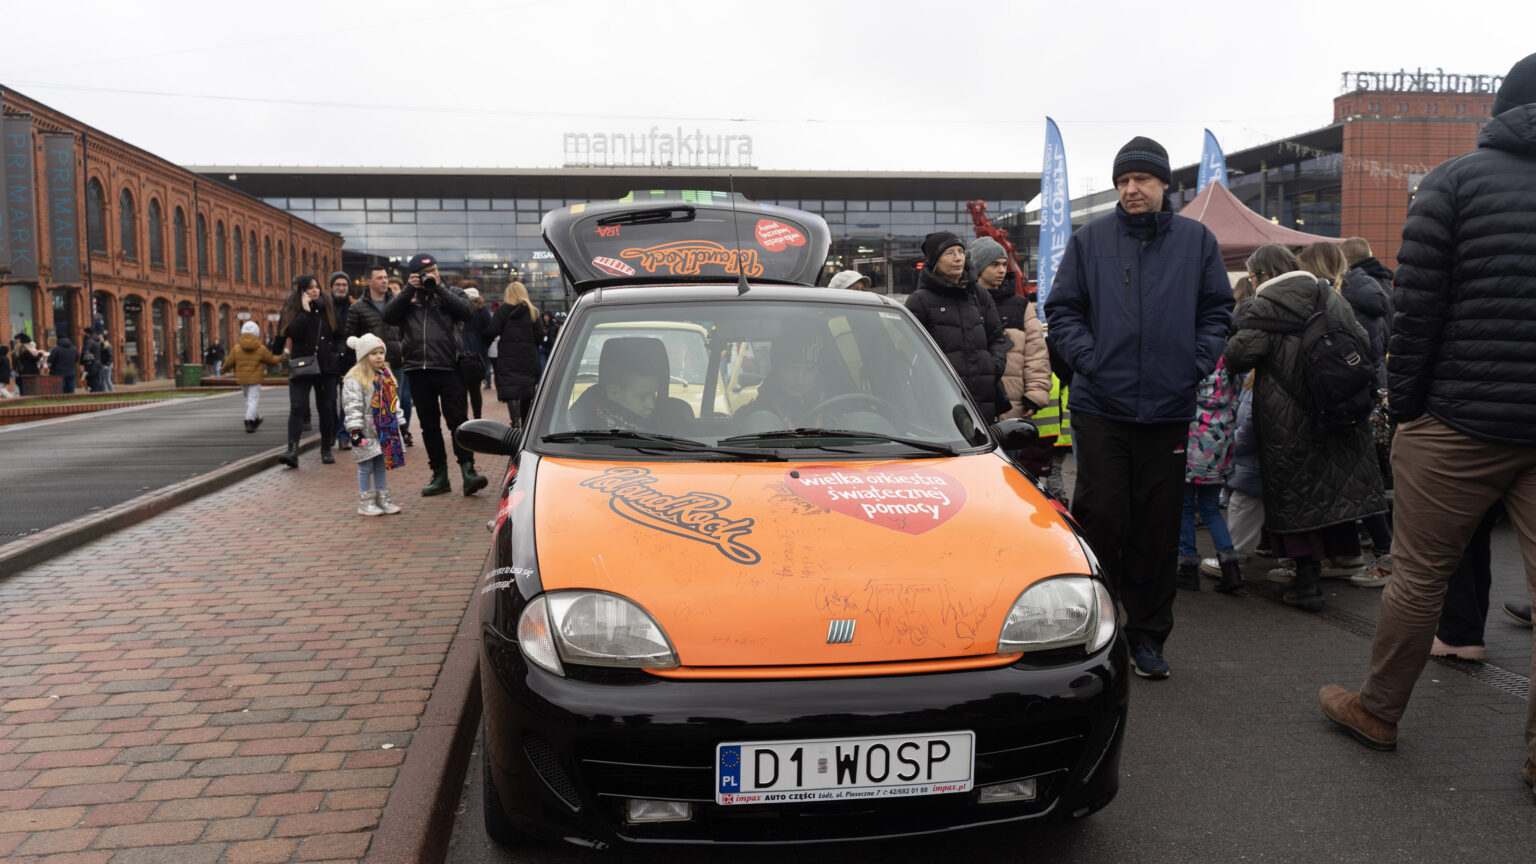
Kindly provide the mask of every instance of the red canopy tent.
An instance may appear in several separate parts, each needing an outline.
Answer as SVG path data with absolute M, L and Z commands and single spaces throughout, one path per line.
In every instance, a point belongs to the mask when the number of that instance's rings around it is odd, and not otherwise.
M 1295 250 L 1319 241 L 1337 239 L 1291 230 L 1271 222 L 1249 208 L 1238 199 L 1221 183 L 1211 182 L 1193 199 L 1180 210 L 1179 214 L 1205 224 L 1214 234 L 1220 246 L 1224 262 L 1229 271 L 1242 271 L 1247 257 L 1259 247 L 1271 243 L 1279 243 Z

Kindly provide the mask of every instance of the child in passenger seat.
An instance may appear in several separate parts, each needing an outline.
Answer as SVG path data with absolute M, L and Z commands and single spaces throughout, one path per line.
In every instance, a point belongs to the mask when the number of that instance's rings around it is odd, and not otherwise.
M 657 394 L 661 383 L 659 375 L 643 373 L 632 369 L 621 369 L 615 375 L 616 381 L 600 382 L 597 386 L 601 387 L 601 397 L 594 402 L 593 409 L 597 416 L 601 428 L 639 430 L 648 426 L 647 422 L 655 410 Z

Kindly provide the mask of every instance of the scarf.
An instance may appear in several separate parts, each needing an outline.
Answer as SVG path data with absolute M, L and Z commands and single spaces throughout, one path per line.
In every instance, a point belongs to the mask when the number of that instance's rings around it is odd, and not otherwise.
M 377 371 L 370 401 L 370 414 L 375 428 L 378 432 L 379 443 L 387 470 L 404 466 L 403 442 L 399 430 L 397 385 L 389 369 L 385 367 Z

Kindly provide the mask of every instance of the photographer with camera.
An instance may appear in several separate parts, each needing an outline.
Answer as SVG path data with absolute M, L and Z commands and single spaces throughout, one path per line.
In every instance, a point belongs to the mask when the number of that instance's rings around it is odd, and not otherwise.
M 450 490 L 440 418 L 446 420 L 450 436 L 466 419 L 467 395 L 459 375 L 457 359 L 462 349 L 458 325 L 473 318 L 474 307 L 464 292 L 441 281 L 435 256 L 418 252 L 407 265 L 408 280 L 402 291 L 386 303 L 382 313 L 384 323 L 401 327 L 403 364 L 417 413 L 432 475 L 429 484 L 420 491 L 423 496 L 440 495 Z M 488 480 L 476 472 L 472 453 L 454 442 L 453 449 L 461 470 L 464 496 L 470 495 L 486 487 Z

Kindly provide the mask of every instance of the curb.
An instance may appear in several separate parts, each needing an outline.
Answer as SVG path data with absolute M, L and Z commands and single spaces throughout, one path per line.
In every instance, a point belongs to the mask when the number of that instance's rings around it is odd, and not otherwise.
M 445 860 L 482 708 L 479 672 L 478 591 L 470 599 L 427 702 L 362 864 L 440 864 Z M 479 573 L 487 569 L 494 549 L 488 551 Z
M 146 520 L 158 514 L 221 489 L 277 464 L 277 457 L 286 451 L 286 447 L 278 447 L 247 457 L 191 479 L 155 490 L 100 512 L 61 524 L 0 547 L 0 578 L 5 578 L 29 567 L 74 549 L 83 544 Z M 320 434 L 313 433 L 300 441 L 300 453 L 319 446 Z

